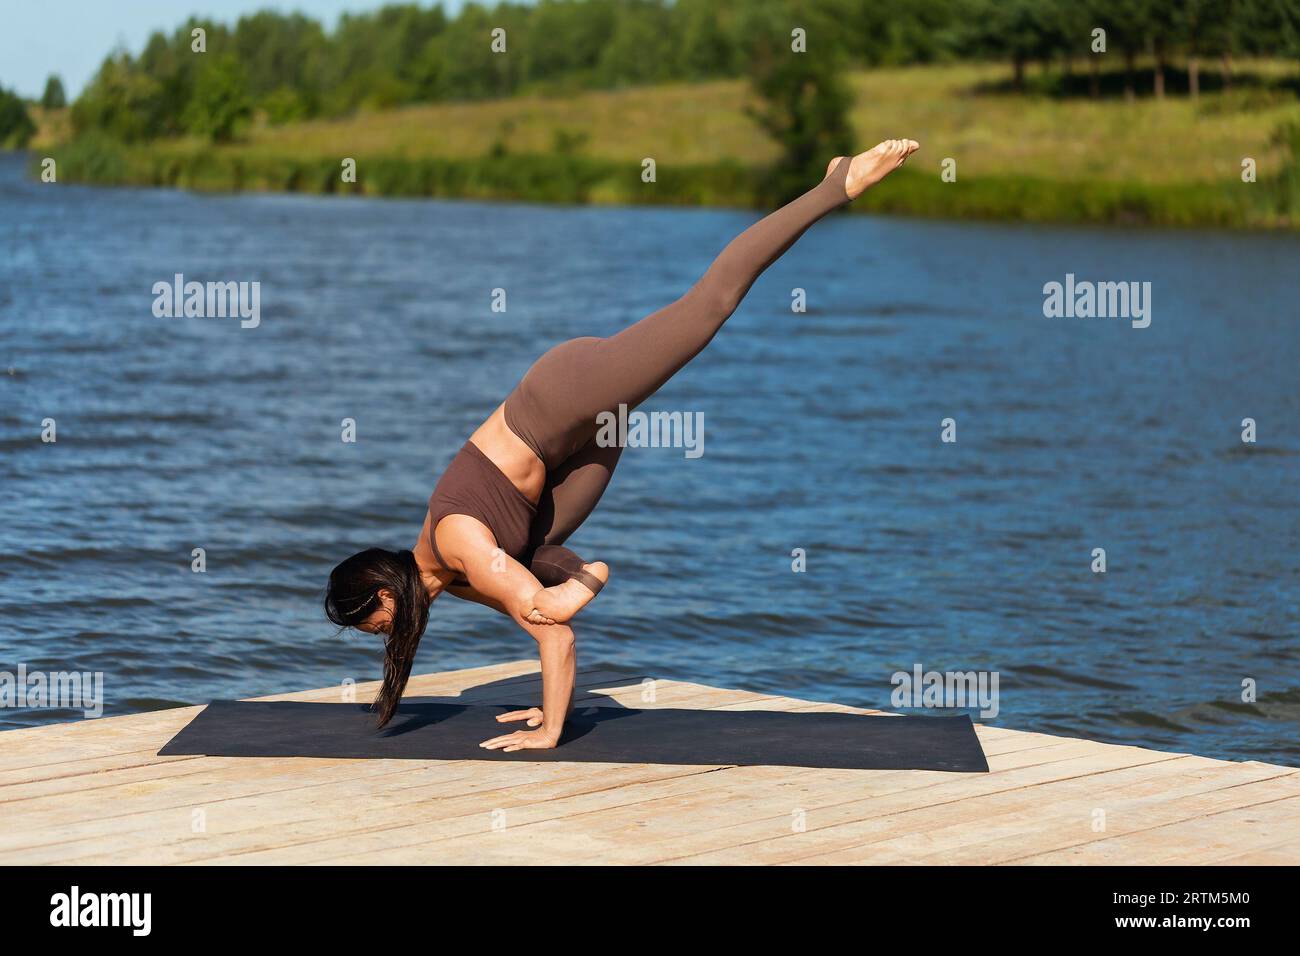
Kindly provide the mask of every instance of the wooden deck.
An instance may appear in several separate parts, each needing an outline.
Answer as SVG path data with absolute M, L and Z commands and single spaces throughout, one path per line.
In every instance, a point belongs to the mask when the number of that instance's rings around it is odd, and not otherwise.
M 1119 864 L 1300 863 L 1300 770 L 1257 762 L 1232 762 L 976 725 L 992 772 L 857 771 L 764 767 L 454 761 L 158 757 L 155 752 L 200 710 L 191 707 L 0 733 L 0 864 L 530 863 L 627 864 Z M 608 670 L 579 673 L 581 699 L 613 698 L 629 706 L 786 710 L 854 710 L 846 707 L 671 681 L 656 681 L 654 704 L 642 701 L 643 688 Z M 500 688 L 476 697 L 473 687 L 511 677 L 511 699 L 540 692 L 536 661 L 414 677 L 407 694 L 497 700 Z M 273 698 L 338 701 L 339 687 Z M 360 685 L 356 695 L 364 701 L 376 685 Z

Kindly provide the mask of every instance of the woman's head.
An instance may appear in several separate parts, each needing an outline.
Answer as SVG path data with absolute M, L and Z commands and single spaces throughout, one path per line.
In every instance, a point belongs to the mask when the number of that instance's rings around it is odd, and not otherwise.
M 386 635 L 383 685 L 372 707 L 379 713 L 380 726 L 386 724 L 394 714 L 409 676 L 418 645 L 426 626 L 431 601 L 412 552 L 372 548 L 352 555 L 334 568 L 330 575 L 324 598 L 326 616 L 333 624 Z

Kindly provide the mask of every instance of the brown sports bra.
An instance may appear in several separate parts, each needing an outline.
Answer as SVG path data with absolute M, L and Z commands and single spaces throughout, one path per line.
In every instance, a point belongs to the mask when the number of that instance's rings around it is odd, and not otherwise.
M 499 547 L 512 558 L 523 561 L 529 548 L 531 526 L 536 514 L 536 505 L 527 499 L 498 467 L 472 442 L 467 441 L 451 462 L 437 483 L 428 503 L 430 547 L 442 568 L 449 568 L 438 550 L 435 535 L 437 524 L 445 517 L 452 514 L 462 514 L 479 520 L 493 533 Z M 456 586 L 467 586 L 469 582 L 459 579 L 451 583 Z

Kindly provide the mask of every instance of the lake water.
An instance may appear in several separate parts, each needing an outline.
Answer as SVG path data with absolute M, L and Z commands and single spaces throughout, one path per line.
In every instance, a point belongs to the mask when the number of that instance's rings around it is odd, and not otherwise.
M 1300 241 L 1295 236 L 1000 226 L 838 216 L 821 223 L 767 273 L 712 346 L 644 407 L 704 413 L 705 455 L 688 460 L 680 449 L 629 449 L 599 509 L 572 542 L 579 552 L 611 563 L 613 582 L 577 621 L 580 664 L 606 663 L 659 676 L 889 709 L 895 671 L 992 671 L 1000 676 L 998 725 L 1219 756 L 1300 764 L 1300 295 Z M 570 336 L 610 333 L 678 296 L 754 214 L 728 210 L 621 209 L 104 189 L 36 184 L 25 177 L 21 157 L 0 158 L 0 669 L 103 671 L 107 714 L 297 690 L 380 676 L 377 638 L 335 634 L 319 608 L 328 569 L 361 546 L 411 547 L 439 471 L 539 353 Z M 532 641 L 495 613 L 445 597 L 435 604 L 416 673 L 531 657 Z M 1066 277 L 1152 282 L 1152 323 L 1043 317 L 1043 284 Z M 236 319 L 155 318 L 152 285 L 178 272 L 188 279 L 261 282 L 261 325 L 244 329 Z M 79 712 L 6 708 L 0 727 L 73 719 Z M 807 290 L 808 312 L 791 313 L 793 287 Z M 1242 444 L 1242 419 L 1256 420 L 1258 443 Z M 357 443 L 340 441 L 342 419 L 357 421 Z M 191 572 L 193 548 L 206 549 L 207 573 Z M 942 419 L 956 420 L 956 443 L 941 442 Z M 55 419 L 57 443 L 41 442 L 42 420 Z M 1105 548 L 1107 573 L 1093 573 L 1093 549 Z M 792 572 L 793 550 L 805 549 L 807 571 Z M 494 288 L 506 290 L 506 312 L 492 311 Z M 1243 681 L 1255 682 L 1257 701 L 1242 702 Z

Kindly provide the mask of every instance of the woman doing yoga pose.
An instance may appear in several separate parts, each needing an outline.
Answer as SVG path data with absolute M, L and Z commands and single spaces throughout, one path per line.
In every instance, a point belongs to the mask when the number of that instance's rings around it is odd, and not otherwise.
M 900 165 L 918 146 L 912 140 L 888 140 L 855 157 L 836 157 L 820 184 L 744 231 L 724 249 L 697 283 L 678 300 L 608 338 L 582 337 L 555 346 L 536 361 L 508 397 L 469 438 L 433 489 L 422 530 L 413 550 L 370 549 L 351 556 L 332 570 L 325 596 L 325 613 L 334 624 L 386 635 L 383 684 L 375 700 L 381 727 L 394 716 L 433 602 L 444 591 L 507 614 L 539 644 L 543 685 L 541 707 L 501 714 L 500 722 L 525 721 L 529 728 L 484 741 L 484 748 L 512 750 L 556 747 L 572 703 L 575 674 L 575 637 L 567 622 L 601 590 L 610 572 L 603 562 L 587 562 L 563 545 L 594 509 L 611 478 L 623 448 L 597 443 L 598 415 L 624 405 L 630 410 L 648 398 L 708 344 L 759 276 L 818 219 L 856 197 Z

